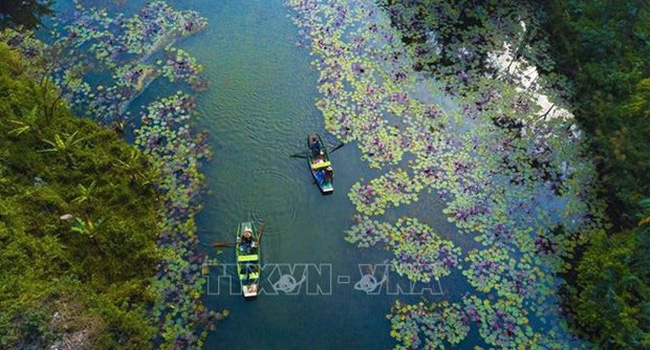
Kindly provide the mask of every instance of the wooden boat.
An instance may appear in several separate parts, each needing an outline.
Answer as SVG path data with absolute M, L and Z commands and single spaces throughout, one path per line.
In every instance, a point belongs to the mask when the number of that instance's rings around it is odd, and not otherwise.
M 322 193 L 332 193 L 334 189 L 333 173 L 328 152 L 319 134 L 311 134 L 307 139 L 307 159 L 310 171 L 318 186 Z
M 259 235 L 252 222 L 242 222 L 237 229 L 236 250 L 237 271 L 240 281 L 242 292 L 245 298 L 251 298 L 257 296 L 259 292 L 259 288 L 261 268 L 260 260 L 261 258 L 261 251 Z M 246 236 L 250 236 L 250 243 L 245 242 L 248 240 Z

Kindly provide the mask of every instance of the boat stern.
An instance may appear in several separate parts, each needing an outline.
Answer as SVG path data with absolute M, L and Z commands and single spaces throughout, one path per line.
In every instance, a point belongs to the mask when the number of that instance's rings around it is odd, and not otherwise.
M 256 284 L 249 284 L 251 285 L 247 285 L 243 286 L 243 294 L 245 298 L 250 298 L 255 297 L 257 296 L 259 291 L 258 289 L 258 285 Z
M 330 194 L 334 192 L 334 187 L 332 182 L 325 182 L 327 183 L 323 183 L 318 187 L 320 187 L 323 194 Z

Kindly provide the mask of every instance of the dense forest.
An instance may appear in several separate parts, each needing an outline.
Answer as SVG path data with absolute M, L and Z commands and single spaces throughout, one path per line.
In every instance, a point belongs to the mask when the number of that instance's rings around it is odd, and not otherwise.
M 576 273 L 573 278 L 569 304 L 574 306 L 578 329 L 597 343 L 609 348 L 639 348 L 650 346 L 650 285 L 650 201 L 646 198 L 650 197 L 650 82 L 650 8 L 646 1 L 587 1 L 549 1 L 546 5 L 547 18 L 543 28 L 552 38 L 549 53 L 556 63 L 555 70 L 568 77 L 574 92 L 569 98 L 582 128 L 587 134 L 591 150 L 599 170 L 601 194 L 608 204 L 609 217 L 613 225 L 607 235 L 593 236 L 580 261 L 575 262 Z
M 47 78 L 36 82 L 18 54 L 0 42 L 0 180 L 0 275 L 0 348 L 43 348 L 51 345 L 69 348 L 88 346 L 95 348 L 141 348 L 148 345 L 155 329 L 145 307 L 153 300 L 149 287 L 159 256 L 155 243 L 158 232 L 155 209 L 157 194 L 152 182 L 155 175 L 144 156 L 134 147 L 129 145 L 114 131 L 103 127 L 87 119 L 73 117 L 64 103 L 59 100 L 59 92 Z

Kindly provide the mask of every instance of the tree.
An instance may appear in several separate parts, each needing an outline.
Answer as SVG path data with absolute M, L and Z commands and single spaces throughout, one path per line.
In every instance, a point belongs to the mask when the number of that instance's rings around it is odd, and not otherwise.
M 50 15 L 55 12 L 51 9 L 54 3 L 50 0 L 3 0 L 0 4 L 0 29 L 10 27 L 22 26 L 27 29 L 33 29 L 41 25 L 41 17 Z
M 645 224 L 638 229 L 608 237 L 603 231 L 592 237 L 591 242 L 577 268 L 579 287 L 575 305 L 577 322 L 587 337 L 604 348 L 632 349 L 646 348 L 650 346 L 650 294 L 650 239 L 650 225 Z

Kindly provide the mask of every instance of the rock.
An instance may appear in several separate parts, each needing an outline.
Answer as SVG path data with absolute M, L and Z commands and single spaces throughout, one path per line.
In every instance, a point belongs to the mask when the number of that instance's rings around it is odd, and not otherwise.
M 65 214 L 60 217 L 61 220 L 65 221 L 69 221 L 73 219 L 74 218 L 73 215 L 69 214 Z

